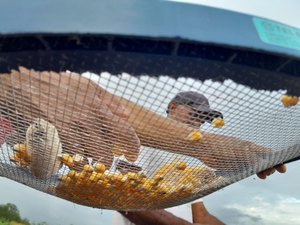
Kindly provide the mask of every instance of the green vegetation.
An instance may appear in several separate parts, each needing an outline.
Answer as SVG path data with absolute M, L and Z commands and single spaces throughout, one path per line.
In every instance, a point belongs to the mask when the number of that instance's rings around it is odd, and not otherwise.
M 30 221 L 29 220 L 25 218 L 21 218 L 20 213 L 16 205 L 9 203 L 0 205 L 0 225 L 49 225 L 45 222 L 37 223 L 30 223 Z
M 0 225 L 9 225 L 9 223 L 10 222 L 6 221 L 2 220 L 4 221 L 0 220 Z

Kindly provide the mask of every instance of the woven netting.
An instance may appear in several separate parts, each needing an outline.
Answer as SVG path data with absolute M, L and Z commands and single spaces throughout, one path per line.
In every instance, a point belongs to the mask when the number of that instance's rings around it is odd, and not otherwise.
M 285 103 L 285 108 L 281 100 L 286 90 L 273 91 L 255 90 L 228 79 L 221 83 L 210 80 L 202 81 L 186 77 L 175 79 L 166 74 L 156 77 L 144 76 L 134 77 L 129 74 L 89 73 L 78 74 L 71 71 L 58 72 L 46 71 L 37 71 L 21 67 L 0 76 L 0 140 L 2 144 L 0 154 L 0 175 L 24 184 L 33 188 L 79 204 L 93 207 L 123 210 L 138 210 L 164 208 L 182 204 L 206 195 L 223 187 L 270 167 L 284 162 L 300 155 L 299 141 L 300 109 L 298 105 Z M 169 103 L 177 93 L 183 91 L 195 91 L 203 94 L 208 98 L 211 108 L 222 113 L 223 117 L 216 122 L 206 123 L 199 128 L 168 117 L 166 112 Z

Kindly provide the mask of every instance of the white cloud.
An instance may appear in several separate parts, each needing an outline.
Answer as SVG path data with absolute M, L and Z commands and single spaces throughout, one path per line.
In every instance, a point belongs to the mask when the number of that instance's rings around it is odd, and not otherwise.
M 291 225 L 300 224 L 298 218 L 300 203 L 299 182 L 294 178 L 298 177 L 298 170 L 300 165 L 300 161 L 287 165 L 288 170 L 286 174 L 282 174 L 276 173 L 264 181 L 253 176 L 231 185 L 204 198 L 204 202 L 210 213 L 211 213 L 229 225 L 251 225 L 258 224 L 263 225 L 286 224 Z M 277 218 L 275 222 L 273 220 L 276 216 L 279 213 L 281 218 Z
M 282 196 L 276 196 L 275 198 L 269 199 L 259 196 L 255 196 L 252 201 L 245 204 L 237 203 L 225 206 L 227 209 L 231 209 L 235 210 L 240 213 L 239 220 L 244 223 L 250 225 L 258 224 L 252 218 L 259 218 L 261 225 L 281 225 L 283 224 L 296 225 L 300 224 L 300 217 L 295 217 L 295 214 L 300 211 L 300 199 L 290 198 L 285 198 Z

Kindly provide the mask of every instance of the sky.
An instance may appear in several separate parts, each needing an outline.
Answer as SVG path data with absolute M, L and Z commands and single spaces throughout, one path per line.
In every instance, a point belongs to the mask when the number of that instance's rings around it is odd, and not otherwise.
M 286 174 L 275 174 L 263 181 L 253 176 L 218 191 L 205 197 L 204 202 L 209 211 L 227 224 L 232 225 L 252 225 L 256 224 L 267 225 L 279 225 L 283 224 L 292 225 L 300 224 L 300 219 L 298 215 L 300 210 L 300 196 L 299 187 L 300 185 L 297 172 L 300 166 L 300 162 L 295 162 L 287 165 L 288 170 Z M 52 225 L 65 224 L 75 224 L 73 225 L 85 224 L 92 225 L 111 224 L 112 216 L 111 211 L 90 208 L 78 205 L 35 190 L 26 186 L 4 178 L 0 178 L 0 204 L 4 204 L 8 202 L 16 204 L 20 210 L 22 216 L 36 222 L 45 221 Z M 272 19 L 300 28 L 300 21 L 299 17 L 300 3 L 296 0 L 288 0 L 284 1 L 278 0 L 268 0 L 262 1 L 258 0 L 246 1 L 230 0 L 224 1 L 220 0 L 194 1 L 186 1 L 186 2 L 203 4 L 218 7 L 240 11 L 247 13 Z
M 299 1 L 295 0 L 282 1 L 280 0 L 266 0 L 262 1 L 256 0 L 251 1 L 241 0 L 225 0 L 227 1 L 219 0 L 171 0 L 177 2 L 183 2 L 193 4 L 199 4 L 211 6 L 249 14 L 266 18 L 270 19 L 294 26 L 300 28 L 300 21 L 298 12 L 300 5 Z

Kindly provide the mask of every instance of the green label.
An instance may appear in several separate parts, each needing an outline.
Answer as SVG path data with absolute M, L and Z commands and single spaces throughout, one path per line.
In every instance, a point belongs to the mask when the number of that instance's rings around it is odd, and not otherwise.
M 295 28 L 290 26 L 284 25 L 280 23 L 275 22 L 264 19 L 253 17 L 253 21 L 260 38 L 263 42 L 269 44 L 292 49 L 300 50 L 300 29 Z

